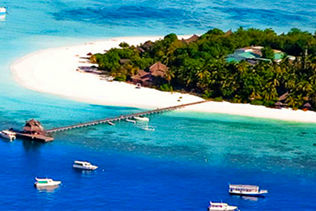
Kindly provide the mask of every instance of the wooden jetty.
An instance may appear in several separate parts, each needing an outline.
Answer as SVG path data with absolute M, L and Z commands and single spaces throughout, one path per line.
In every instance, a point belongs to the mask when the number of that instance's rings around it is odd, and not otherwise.
M 68 126 L 53 128 L 54 129 L 45 130 L 39 121 L 33 119 L 26 122 L 26 123 L 22 131 L 13 130 L 18 138 L 20 138 L 34 141 L 45 142 L 49 142 L 55 140 L 52 136 L 53 133 L 64 131 L 91 126 L 93 126 L 101 124 L 105 124 L 114 125 L 114 121 L 115 122 L 123 120 L 128 120 L 134 117 L 145 116 L 162 113 L 182 108 L 188 106 L 203 103 L 207 101 L 200 101 L 196 102 L 184 104 L 164 108 L 160 108 L 152 110 L 131 114 L 118 116 L 118 117 L 109 118 L 82 123 L 77 124 Z
M 187 106 L 204 103 L 208 101 L 199 101 L 197 102 L 189 103 L 180 105 L 156 109 L 137 113 L 125 115 L 122 115 L 117 117 L 109 118 L 83 123 L 81 123 L 69 126 L 55 128 L 47 130 L 46 131 L 47 134 L 50 134 L 58 132 L 65 131 L 73 129 L 80 128 L 102 124 L 113 124 L 118 121 L 129 119 L 135 117 L 142 116 L 146 116 L 161 113 L 170 111 L 182 108 Z
M 22 131 L 18 130 L 10 129 L 11 131 L 15 132 L 17 138 L 19 138 L 32 141 L 45 142 L 49 142 L 54 140 L 54 138 L 48 135 L 45 130 L 44 128 L 39 121 L 32 119 L 28 121 L 27 121 Z
M 17 138 L 26 139 L 31 141 L 46 142 L 50 142 L 54 140 L 54 138 L 46 135 L 38 134 L 28 134 L 22 131 L 20 132 L 16 132 L 15 130 L 16 136 Z

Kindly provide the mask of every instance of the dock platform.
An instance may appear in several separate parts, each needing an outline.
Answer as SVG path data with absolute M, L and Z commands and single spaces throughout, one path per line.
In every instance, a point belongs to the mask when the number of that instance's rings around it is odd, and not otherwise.
M 29 134 L 22 132 L 17 132 L 15 131 L 17 139 L 18 138 L 25 139 L 33 141 L 43 142 L 47 143 L 45 142 L 50 142 L 54 140 L 54 138 L 52 137 L 39 134 Z

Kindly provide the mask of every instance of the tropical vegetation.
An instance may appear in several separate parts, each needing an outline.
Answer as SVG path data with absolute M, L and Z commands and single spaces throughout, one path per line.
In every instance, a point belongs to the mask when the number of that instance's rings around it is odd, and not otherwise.
M 113 48 L 103 54 L 96 54 L 91 56 L 91 61 L 97 63 L 99 67 L 104 73 L 112 75 L 118 81 L 130 81 L 132 76 L 137 74 L 139 70 L 146 70 L 153 64 L 158 61 L 168 66 L 168 71 L 162 84 L 155 84 L 154 87 L 163 89 L 164 91 L 173 90 L 179 90 L 194 93 L 203 97 L 218 100 L 226 100 L 231 102 L 248 103 L 270 106 L 274 106 L 282 94 L 287 93 L 284 103 L 289 107 L 295 108 L 302 108 L 306 103 L 310 103 L 313 109 L 316 109 L 316 31 L 314 34 L 294 28 L 287 33 L 278 34 L 271 29 L 260 30 L 239 28 L 236 32 L 224 32 L 219 29 L 211 29 L 196 40 L 191 42 L 179 39 L 175 34 L 169 34 L 162 39 L 154 42 L 149 41 L 138 46 L 130 46 L 126 43 L 121 43 L 119 48 Z M 282 50 L 285 54 L 294 56 L 296 60 L 290 60 L 287 56 L 280 62 L 273 62 L 260 61 L 252 65 L 246 61 L 236 62 L 227 62 L 225 59 L 227 55 L 233 53 L 236 49 L 252 45 L 263 46 L 262 53 L 267 58 L 274 58 L 271 49 Z

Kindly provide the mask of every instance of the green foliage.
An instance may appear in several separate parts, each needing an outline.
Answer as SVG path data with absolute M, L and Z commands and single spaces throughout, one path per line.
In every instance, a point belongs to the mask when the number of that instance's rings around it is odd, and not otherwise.
M 94 54 L 89 60 L 97 63 L 100 69 L 114 76 L 116 80 L 127 81 L 141 69 L 146 70 L 158 60 L 169 67 L 164 79 L 153 85 L 164 91 L 169 91 L 182 89 L 199 94 L 205 98 L 212 98 L 219 101 L 224 100 L 239 103 L 249 103 L 257 105 L 273 106 L 278 100 L 279 96 L 288 91 L 289 95 L 284 103 L 293 108 L 301 108 L 306 102 L 310 102 L 313 108 L 316 108 L 316 35 L 293 28 L 288 34 L 277 34 L 271 29 L 260 30 L 251 28 L 246 30 L 240 27 L 236 32 L 226 33 L 219 29 L 211 29 L 196 41 L 188 43 L 178 39 L 175 34 L 168 34 L 163 39 L 153 42 L 149 42 L 136 47 L 121 42 L 120 48 L 111 49 L 106 54 Z M 233 63 L 227 63 L 224 58 L 238 48 L 255 45 L 264 46 L 262 53 L 265 58 L 273 59 L 274 55 L 272 49 L 277 49 L 298 58 L 294 61 L 284 59 L 279 63 L 260 62 L 252 66 L 248 62 Z M 122 63 L 122 59 L 129 60 Z
M 271 47 L 267 46 L 262 49 L 262 54 L 263 58 L 265 58 L 273 60 L 274 58 L 274 53 Z
M 214 101 L 221 102 L 223 101 L 223 98 L 221 97 L 217 97 L 213 99 Z
M 129 44 L 125 42 L 122 42 L 118 45 L 122 48 L 128 48 L 129 46 Z
M 126 75 L 125 75 L 120 74 L 116 76 L 115 79 L 115 80 L 120 81 L 126 81 Z
M 178 40 L 177 35 L 173 33 L 169 34 L 164 37 L 164 41 L 167 42 L 173 42 L 177 40 Z
M 166 91 L 173 91 L 173 87 L 169 84 L 166 83 L 164 84 L 159 87 L 161 89 L 159 90 Z
M 256 105 L 262 105 L 265 103 L 263 101 L 259 100 L 258 100 L 251 101 L 251 104 Z

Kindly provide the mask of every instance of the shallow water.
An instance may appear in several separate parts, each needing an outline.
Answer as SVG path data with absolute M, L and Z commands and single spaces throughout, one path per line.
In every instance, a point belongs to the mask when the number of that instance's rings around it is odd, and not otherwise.
M 205 210 L 209 201 L 224 201 L 237 206 L 242 210 L 316 210 L 314 199 L 316 195 L 316 150 L 315 145 L 316 125 L 277 121 L 227 115 L 177 112 L 151 117 L 150 125 L 155 127 L 155 131 L 144 131 L 141 125 L 122 122 L 113 126 L 103 125 L 56 134 L 54 142 L 46 144 L 29 143 L 18 140 L 11 143 L 0 139 L 0 158 L 4 161 L 0 173 L 1 184 L 0 209 L 48 209 L 145 210 Z M 296 27 L 313 32 L 316 27 L 315 1 L 278 1 L 191 1 L 115 1 L 44 1 L 36 0 L 24 2 L 11 0 L 2 2 L 8 9 L 9 13 L 4 21 L 0 21 L 0 64 L 0 118 L 1 128 L 22 127 L 26 119 L 37 118 L 48 128 L 139 111 L 134 108 L 98 106 L 70 101 L 24 89 L 15 83 L 10 74 L 9 67 L 14 60 L 35 50 L 114 36 L 158 35 L 174 32 L 180 34 L 201 33 L 213 27 L 219 27 L 224 30 L 235 29 L 240 26 L 262 28 L 271 27 L 280 33 Z M 228 183 L 258 184 L 269 190 L 268 197 L 261 199 L 232 197 L 227 194 Z M 47 191 L 39 191 L 34 188 L 33 184 L 35 176 L 42 177 L 51 177 L 64 182 L 58 189 Z M 73 161 L 78 159 L 89 160 L 99 165 L 99 169 L 91 173 L 74 171 L 71 166 Z

